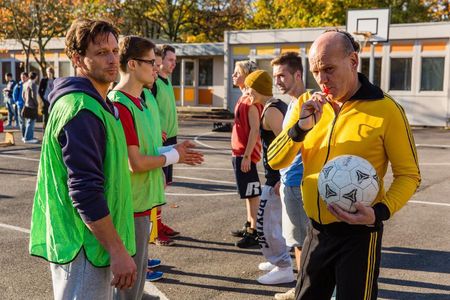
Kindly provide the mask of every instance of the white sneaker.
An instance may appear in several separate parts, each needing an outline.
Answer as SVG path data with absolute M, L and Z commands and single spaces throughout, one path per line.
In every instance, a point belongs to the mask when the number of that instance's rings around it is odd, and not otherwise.
M 295 280 L 295 279 L 292 267 L 288 267 L 282 268 L 276 266 L 276 267 L 266 274 L 258 278 L 257 281 L 261 284 L 268 285 L 272 285 L 284 283 L 289 283 Z
M 262 271 L 269 271 L 273 270 L 276 266 L 272 264 L 269 262 L 263 262 L 258 265 L 258 269 Z
M 24 143 L 27 144 L 35 144 L 39 143 L 39 140 L 35 139 L 30 139 L 32 140 L 25 140 Z
M 295 288 L 293 288 L 284 293 L 277 293 L 274 295 L 274 299 L 277 300 L 295 300 Z

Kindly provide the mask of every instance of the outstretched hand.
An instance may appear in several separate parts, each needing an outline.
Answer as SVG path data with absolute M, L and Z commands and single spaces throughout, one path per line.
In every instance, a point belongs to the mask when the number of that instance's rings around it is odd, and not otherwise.
M 347 223 L 357 225 L 355 224 L 362 225 L 374 225 L 375 221 L 376 221 L 374 209 L 370 206 L 366 206 L 360 202 L 355 202 L 356 213 L 350 213 L 342 209 L 337 205 L 333 203 L 327 205 L 328 210 L 338 219 Z
M 179 159 L 178 163 L 184 163 L 190 165 L 197 165 L 201 164 L 204 160 L 203 157 L 203 153 L 193 150 L 194 147 L 195 149 L 195 144 L 188 140 L 187 140 L 174 146 L 174 148 L 178 151 L 179 155 Z

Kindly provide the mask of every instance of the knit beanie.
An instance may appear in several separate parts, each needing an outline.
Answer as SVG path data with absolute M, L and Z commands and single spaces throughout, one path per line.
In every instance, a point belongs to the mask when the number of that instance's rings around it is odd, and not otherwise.
M 271 76 L 265 71 L 263 70 L 258 70 L 251 73 L 246 77 L 245 81 L 245 85 L 250 88 L 254 89 L 257 92 L 263 95 L 268 96 L 273 96 L 272 89 L 272 85 L 273 85 Z

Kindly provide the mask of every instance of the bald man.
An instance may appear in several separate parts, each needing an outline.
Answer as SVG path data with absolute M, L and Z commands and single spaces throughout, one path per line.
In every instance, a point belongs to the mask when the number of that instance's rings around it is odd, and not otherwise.
M 376 299 L 378 290 L 377 283 L 380 263 L 383 222 L 404 206 L 417 189 L 421 180 L 414 140 L 409 125 L 402 107 L 378 87 L 371 84 L 365 76 L 357 72 L 359 46 L 348 33 L 334 30 L 326 32 L 317 38 L 309 51 L 310 69 L 323 92 L 306 93 L 301 96 L 285 130 L 274 140 L 269 149 L 268 157 L 270 166 L 275 169 L 283 168 L 289 165 L 297 153 L 301 149 L 304 166 L 302 192 L 305 211 L 311 222 L 303 247 L 301 262 L 302 268 L 299 274 L 296 289 L 295 298 L 304 300 L 315 299 L 330 299 L 335 284 L 337 288 L 337 299 Z M 373 165 L 380 179 L 380 191 L 371 206 L 365 206 L 357 201 L 355 205 L 358 210 L 354 213 L 349 213 L 332 204 L 327 205 L 320 197 L 318 191 L 318 176 L 324 164 L 335 157 L 348 154 L 363 157 Z M 391 165 L 395 180 L 385 192 L 383 181 L 389 161 Z

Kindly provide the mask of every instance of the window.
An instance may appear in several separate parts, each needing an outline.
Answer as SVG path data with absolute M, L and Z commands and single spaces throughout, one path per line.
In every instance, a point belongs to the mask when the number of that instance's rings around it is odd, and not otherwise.
M 381 58 L 375 58 L 374 61 L 374 79 L 372 83 L 377 86 L 380 86 L 381 80 L 381 62 L 382 62 Z M 370 63 L 370 58 L 362 58 L 361 61 L 361 73 L 363 73 L 368 79 L 369 77 Z
M 59 72 L 58 76 L 61 77 L 66 77 L 70 76 L 70 73 L 71 63 L 67 61 L 60 61 L 59 64 Z
M 11 62 L 7 61 L 8 62 L 3 61 L 5 62 L 2 62 L 2 73 L 1 75 L 2 79 L 2 83 L 5 84 L 6 84 L 5 74 L 10 73 L 12 73 L 12 66 Z
M 314 78 L 313 74 L 310 71 L 309 61 L 310 60 L 306 59 L 306 63 L 304 67 L 306 74 L 304 81 L 305 79 L 305 86 L 307 90 L 320 90 L 320 89 L 317 83 Z
M 411 76 L 412 62 L 412 58 L 391 58 L 390 82 L 390 90 L 411 90 Z
M 173 72 L 171 77 L 172 85 L 176 86 L 180 86 L 181 85 L 180 83 L 181 65 L 181 61 L 177 61 L 176 64 L 176 66 Z
M 421 83 L 420 90 L 423 91 L 443 91 L 444 70 L 445 62 L 445 57 L 422 57 L 421 79 Z
M 199 86 L 212 86 L 213 84 L 213 59 L 199 59 Z
M 187 86 L 193 86 L 194 84 L 194 62 L 192 61 L 184 61 L 185 66 L 184 69 L 184 85 Z
M 22 79 L 20 79 L 20 74 L 25 71 L 24 67 L 24 63 L 21 61 L 16 60 L 15 63 L 16 79 L 17 83 L 18 82 Z

